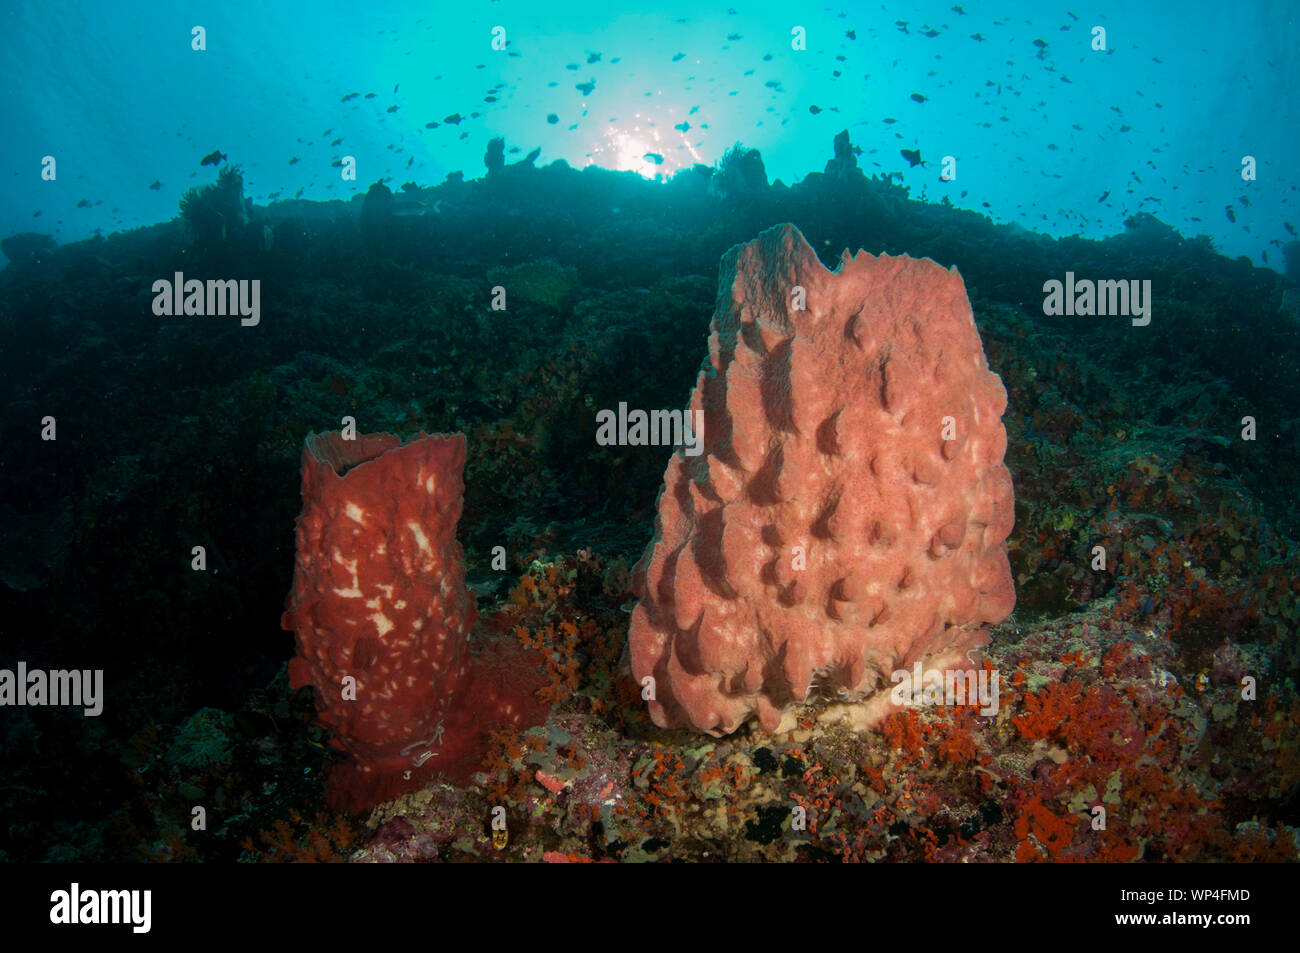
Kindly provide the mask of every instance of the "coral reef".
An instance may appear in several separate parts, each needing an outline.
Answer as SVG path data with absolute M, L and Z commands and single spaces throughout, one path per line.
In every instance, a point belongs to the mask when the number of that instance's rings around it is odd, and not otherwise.
M 394 216 L 395 200 L 391 191 L 383 181 L 377 181 L 370 186 L 363 198 L 360 217 L 360 230 L 368 246 L 383 249 L 386 243 L 386 238 Z
M 484 157 L 484 163 L 489 175 L 499 174 L 505 168 L 505 141 L 503 137 L 493 137 L 489 142 Z
M 841 186 L 850 183 L 859 182 L 864 178 L 858 166 L 857 156 L 862 150 L 852 145 L 847 129 L 843 130 L 833 140 L 834 157 L 826 163 L 824 175 Z
M 31 232 L 15 233 L 0 241 L 0 249 L 12 264 L 21 265 L 30 263 L 56 248 L 56 243 L 51 235 Z
M 1216 254 L 1207 243 L 1140 219 L 1125 237 L 1051 240 L 915 197 L 886 174 L 838 176 L 855 150 L 842 140 L 826 174 L 741 191 L 722 216 L 704 194 L 708 167 L 683 170 L 667 186 L 604 170 L 507 165 L 493 183 L 450 172 L 445 183 L 395 196 L 383 254 L 356 254 L 363 201 L 281 201 L 255 210 L 276 236 L 265 254 L 246 241 L 219 243 L 230 273 L 275 279 L 277 316 L 256 329 L 162 321 L 122 293 L 190 265 L 197 252 L 181 221 L 39 250 L 35 262 L 0 270 L 0 325 L 8 371 L 0 377 L 0 495 L 7 555 L 0 557 L 6 652 L 33 665 L 102 667 L 111 672 L 104 718 L 57 709 L 9 709 L 0 721 L 4 861 L 526 860 L 733 861 L 1296 860 L 1300 657 L 1300 519 L 1294 505 L 1300 387 L 1293 337 L 1294 280 Z M 828 266 L 846 245 L 959 265 L 989 362 L 1009 392 L 1007 465 L 1015 476 L 1016 531 L 1007 542 L 1018 607 L 992 631 L 983 662 L 1004 675 L 998 715 L 930 707 L 899 711 L 869 734 L 826 722 L 822 682 L 786 730 L 770 733 L 754 722 L 722 739 L 655 728 L 630 673 L 619 667 L 633 602 L 627 570 L 646 549 L 668 450 L 592 445 L 597 407 L 677 407 L 696 379 L 722 253 L 780 221 L 795 221 Z M 362 815 L 340 816 L 323 802 L 339 756 L 307 690 L 289 690 L 285 639 L 267 638 L 294 566 L 285 530 L 298 512 L 302 435 L 346 414 L 404 436 L 451 427 L 469 434 L 460 535 L 481 615 L 466 644 L 471 670 L 451 704 L 466 718 L 482 662 L 514 700 L 553 713 L 538 725 L 468 726 L 463 771 L 439 775 Z M 1160 314 L 1140 335 L 1125 322 L 1049 320 L 1037 306 L 1043 281 L 1083 262 L 1092 274 L 1149 276 L 1160 289 Z M 546 256 L 574 274 L 556 312 L 510 293 L 511 314 L 491 313 L 489 272 Z M 32 455 L 33 420 L 56 414 L 60 439 Z M 188 571 L 176 542 L 207 547 L 208 572 Z M 1243 415 L 1260 420 L 1258 441 L 1240 438 Z M 489 824 L 497 807 L 507 815 L 504 844 Z M 191 829 L 193 806 L 207 807 L 208 830 Z M 491 565 L 495 545 L 506 547 L 507 569 Z
M 487 277 L 491 285 L 505 287 L 507 294 L 507 301 L 518 300 L 551 312 L 560 311 L 571 298 L 579 283 L 576 269 L 562 266 L 549 259 L 540 259 L 506 267 L 489 269 Z

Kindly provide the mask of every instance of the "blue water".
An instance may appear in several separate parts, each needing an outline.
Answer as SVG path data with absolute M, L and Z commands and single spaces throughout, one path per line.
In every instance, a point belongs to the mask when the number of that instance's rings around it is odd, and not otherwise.
M 712 165 L 736 141 L 761 150 L 770 179 L 791 183 L 826 163 L 834 134 L 848 128 L 867 174 L 897 173 L 918 194 L 1042 232 L 1100 237 L 1120 232 L 1126 217 L 1147 210 L 1187 235 L 1208 234 L 1222 252 L 1280 269 L 1288 222 L 1297 228 L 1297 19 L 1298 3 L 967 3 L 837 4 L 813 7 L 736 0 L 728 4 L 520 2 L 467 3 L 66 2 L 56 5 L 9 2 L 0 46 L 7 86 L 0 107 L 0 166 L 8 186 L 0 197 L 0 233 L 49 232 L 61 243 L 172 219 L 183 190 L 216 177 L 199 159 L 217 149 L 244 168 L 247 194 L 259 205 L 281 198 L 349 199 L 378 179 L 435 185 L 454 169 L 481 176 L 485 143 L 498 134 L 522 154 L 540 147 L 539 165 L 558 159 L 655 175 L 700 162 Z M 347 155 L 357 159 L 356 181 L 344 181 L 332 164 Z M 1106 28 L 1107 52 L 1091 50 L 1093 26 Z M 956 158 L 956 179 L 940 181 L 940 159 Z M 1242 180 L 1242 157 L 1255 156 L 1257 180 Z M 206 51 L 190 48 L 195 25 L 206 29 Z M 919 149 L 926 165 L 910 166 L 899 150 Z M 794 27 L 806 30 L 806 50 L 791 49 Z M 55 179 L 41 178 L 45 156 L 55 157 Z M 504 27 L 505 49 L 493 49 L 493 28 Z

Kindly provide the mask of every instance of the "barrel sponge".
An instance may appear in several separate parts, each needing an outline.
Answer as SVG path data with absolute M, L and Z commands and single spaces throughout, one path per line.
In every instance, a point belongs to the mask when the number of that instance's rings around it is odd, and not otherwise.
M 724 254 L 707 358 L 691 396 L 690 409 L 704 412 L 704 453 L 690 456 L 678 447 L 669 463 L 658 505 L 655 537 L 634 571 L 635 607 L 628 632 L 630 664 L 656 724 L 727 735 L 755 716 L 767 731 L 789 724 L 793 707 L 822 697 L 863 726 L 886 713 L 891 673 L 920 661 L 928 668 L 971 667 L 991 625 L 1008 616 L 1016 601 L 1004 544 L 1013 526 L 1013 487 L 1005 465 L 1005 387 L 989 369 L 961 277 L 928 259 L 844 253 L 836 272 L 827 271 L 796 227 L 786 224 Z
M 289 662 L 290 686 L 314 688 L 320 724 L 331 731 L 330 744 L 343 754 L 327 774 L 326 800 L 336 810 L 358 811 L 428 783 L 435 775 L 451 783 L 468 784 L 490 746 L 491 731 L 502 726 L 520 730 L 541 721 L 546 711 L 536 694 L 544 683 L 535 652 L 521 650 L 516 640 L 470 642 L 477 616 L 474 594 L 465 585 L 464 554 L 455 534 L 463 503 L 464 435 L 418 435 L 406 445 L 393 434 L 357 435 L 351 440 L 336 432 L 308 435 L 302 453 L 302 512 L 297 521 L 295 571 L 282 626 L 296 633 L 297 656 Z

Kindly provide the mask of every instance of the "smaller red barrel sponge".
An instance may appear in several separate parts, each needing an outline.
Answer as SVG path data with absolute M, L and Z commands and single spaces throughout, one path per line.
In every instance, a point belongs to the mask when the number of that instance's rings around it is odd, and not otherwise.
M 438 773 L 463 782 L 478 765 L 487 727 L 502 721 L 521 725 L 540 714 L 533 692 L 539 685 L 529 661 L 500 652 L 472 654 L 469 640 L 477 615 L 474 597 L 465 586 L 463 550 L 454 536 L 462 505 L 466 443 L 463 435 L 419 435 L 404 447 L 396 435 L 378 434 L 346 439 L 338 432 L 308 435 L 302 452 L 302 512 L 297 521 L 295 575 L 281 625 L 296 633 L 297 655 L 289 665 L 291 687 L 313 686 L 320 723 L 332 731 L 331 743 L 348 756 L 331 769 L 327 785 L 328 802 L 335 810 L 360 810 L 422 785 Z

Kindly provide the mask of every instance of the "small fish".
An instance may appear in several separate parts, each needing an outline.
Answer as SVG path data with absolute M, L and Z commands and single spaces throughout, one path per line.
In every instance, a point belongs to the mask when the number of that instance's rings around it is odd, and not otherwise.
M 483 98 L 483 102 L 488 103 L 494 103 L 498 101 L 498 97 L 490 95 Z
M 227 154 L 221 153 L 218 149 L 214 151 L 202 159 L 200 165 L 203 166 L 211 165 L 216 166 L 222 161 L 228 158 Z
M 691 127 L 689 122 L 684 121 L 680 123 L 673 126 L 674 129 L 684 133 L 688 131 Z
M 594 53 L 589 53 L 586 61 L 589 66 L 600 61 L 602 56 L 601 52 L 592 52 Z
M 815 105 L 810 105 L 809 110 L 811 114 L 815 115 L 819 114 L 822 110 L 819 106 Z
M 340 102 L 347 102 L 360 96 L 360 93 L 356 92 L 352 92 L 341 98 Z
M 698 112 L 700 107 L 696 105 L 689 110 L 688 115 L 693 115 Z
M 731 33 L 727 35 L 727 41 L 734 42 L 743 39 L 742 35 L 738 33 Z
M 1284 221 L 1283 223 L 1284 227 L 1289 234 L 1294 237 L 1297 237 L 1297 232 L 1294 226 L 1290 222 Z
M 437 122 L 429 122 L 425 124 L 425 129 L 433 129 L 438 127 L 441 124 Z
M 1101 195 L 1097 201 L 1099 204 L 1103 202 L 1108 198 L 1110 194 L 1110 190 L 1107 190 Z
M 928 98 L 922 94 L 917 93 L 913 93 L 910 97 L 912 100 L 918 103 L 922 103 L 926 102 Z
M 926 30 L 922 35 L 928 38 L 932 38 L 936 37 L 940 35 L 940 31 L 931 28 Z
M 685 58 L 685 54 L 681 52 L 677 52 L 672 58 L 672 62 L 678 62 Z
M 926 164 L 922 159 L 920 150 L 912 150 L 904 149 L 899 152 L 909 163 L 911 168 L 919 164 L 924 168 Z
M 979 33 L 971 34 L 970 38 L 978 42 L 984 42 L 985 38 Z
M 546 120 L 548 124 L 554 125 L 558 123 L 559 119 L 558 115 L 554 113 L 547 114 Z
M 663 163 L 664 159 L 662 155 L 655 153 L 645 153 L 643 157 L 646 160 L 652 162 L 657 165 L 661 165 Z
M 895 118 L 891 117 L 887 117 L 882 120 L 885 124 L 894 124 L 899 121 Z
M 399 84 L 395 84 L 394 88 L 393 89 L 393 93 L 396 94 L 398 90 L 399 86 Z
M 851 30 L 846 30 L 845 35 L 846 38 L 852 40 L 856 40 L 857 36 L 855 30 L 849 29 Z
M 289 165 L 294 165 L 300 161 L 299 157 L 294 156 L 288 162 Z
M 575 88 L 587 96 L 591 95 L 596 85 L 594 81 L 588 81 L 583 83 L 575 84 Z
M 150 190 L 159 191 L 163 186 L 160 180 L 155 180 L 149 187 Z
M 960 5 L 956 5 L 951 8 L 953 12 L 957 13 L 959 15 L 967 15 L 963 9 Z
M 331 148 L 340 145 L 343 140 L 342 136 L 333 140 L 330 144 Z
M 86 199 L 81 199 L 77 204 L 76 208 L 87 208 L 91 207 L 91 202 Z
M 1041 50 L 1046 48 L 1048 44 L 1043 39 L 1037 38 L 1033 41 L 1033 45 Z
M 1226 206 L 1225 209 L 1226 216 L 1230 222 L 1235 223 L 1236 219 L 1235 212 L 1231 206 Z
M 396 105 L 393 105 L 387 108 L 386 112 L 390 114 L 397 112 L 400 107 Z
M 899 20 L 894 22 L 899 31 L 907 34 L 909 33 L 908 26 L 908 22 Z
M 448 124 L 457 125 L 463 120 L 459 113 L 454 113 L 444 118 L 444 122 Z
M 364 98 L 368 99 L 372 99 L 375 98 L 377 94 L 376 94 L 372 92 L 365 94 Z

